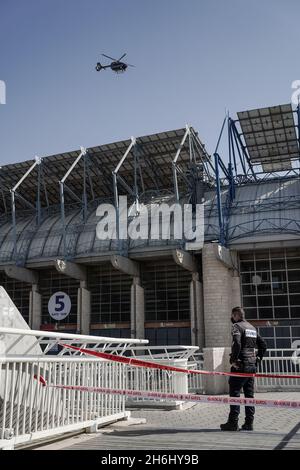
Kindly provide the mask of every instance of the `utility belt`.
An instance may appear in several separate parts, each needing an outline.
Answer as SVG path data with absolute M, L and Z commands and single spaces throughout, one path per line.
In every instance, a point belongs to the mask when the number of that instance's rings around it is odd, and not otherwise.
M 256 353 L 254 349 L 252 349 L 248 351 L 247 350 L 248 354 L 244 356 L 243 356 L 235 361 L 230 361 L 231 363 L 235 362 L 233 363 L 238 367 L 232 367 L 232 371 L 246 372 L 248 369 L 256 369 L 257 364 L 257 360 Z M 252 371 L 255 372 L 254 370 Z

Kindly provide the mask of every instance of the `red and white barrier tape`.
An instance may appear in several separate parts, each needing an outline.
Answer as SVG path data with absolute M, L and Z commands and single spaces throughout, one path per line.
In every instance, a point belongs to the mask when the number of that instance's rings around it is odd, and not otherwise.
M 300 379 L 300 375 L 274 374 L 252 373 L 226 372 L 213 371 L 209 371 L 189 369 L 185 369 L 173 366 L 163 365 L 158 363 L 141 360 L 118 355 L 101 352 L 66 344 L 61 344 L 61 346 L 81 352 L 85 354 L 116 362 L 123 363 L 130 365 L 148 368 L 170 371 L 175 372 L 179 372 L 187 374 L 196 374 L 214 376 L 224 376 L 247 377 L 265 378 L 296 379 Z
M 276 400 L 263 400 L 247 398 L 238 398 L 217 396 L 213 396 L 189 394 L 168 393 L 131 390 L 121 389 L 123 390 L 107 388 L 84 386 L 62 385 L 48 385 L 44 377 L 40 376 L 38 381 L 44 386 L 59 389 L 79 391 L 82 392 L 96 393 L 125 396 L 130 397 L 179 401 L 202 403 L 250 406 L 278 408 L 285 408 L 300 409 L 300 401 Z M 36 374 L 33 378 L 37 378 Z

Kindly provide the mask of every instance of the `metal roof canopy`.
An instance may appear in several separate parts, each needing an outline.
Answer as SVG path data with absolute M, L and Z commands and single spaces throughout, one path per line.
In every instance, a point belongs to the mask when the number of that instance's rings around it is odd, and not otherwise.
M 172 161 L 187 129 L 183 128 L 136 138 L 136 142 L 139 146 L 141 157 L 141 163 L 145 190 L 160 189 L 173 189 Z M 126 140 L 118 142 L 92 147 L 87 149 L 88 160 L 86 164 L 88 176 L 87 183 L 88 200 L 113 197 L 113 186 L 112 173 L 125 153 L 131 141 Z M 76 151 L 67 152 L 42 158 L 42 181 L 40 198 L 42 207 L 55 205 L 60 203 L 59 183 L 80 153 L 80 149 Z M 10 208 L 10 191 L 18 182 L 33 164 L 34 160 L 1 166 L 0 171 L 0 212 L 7 212 Z M 80 160 L 74 168 L 68 178 L 68 186 L 74 194 L 81 194 L 84 182 L 84 162 Z M 28 177 L 22 183 L 22 192 L 29 203 L 36 205 L 37 182 L 38 178 L 37 169 L 34 169 Z M 127 159 L 122 166 L 122 177 L 131 186 L 134 182 L 134 166 L 131 159 Z M 181 151 L 181 164 L 188 166 L 190 159 L 188 142 Z M 209 160 L 209 156 L 203 147 L 203 160 Z M 66 195 L 66 203 L 74 202 L 70 196 Z M 19 200 L 18 205 L 23 208 L 22 204 Z
M 251 165 L 261 165 L 264 172 L 271 172 L 291 170 L 293 160 L 299 160 L 300 155 L 299 146 L 299 135 L 297 138 L 296 128 L 297 126 L 294 119 L 294 112 L 290 103 L 278 106 L 256 109 L 237 113 L 240 126 L 242 131 L 241 135 L 244 139 L 249 156 Z

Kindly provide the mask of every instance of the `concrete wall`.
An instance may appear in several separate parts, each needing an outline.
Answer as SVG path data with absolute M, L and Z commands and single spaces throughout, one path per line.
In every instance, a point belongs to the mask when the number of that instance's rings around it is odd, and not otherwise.
M 240 305 L 240 281 L 239 277 L 234 270 L 229 268 L 217 258 L 215 253 L 214 244 L 204 244 L 202 255 L 203 277 L 204 316 L 205 330 L 205 346 L 209 348 L 230 346 L 231 342 L 231 326 L 230 319 L 231 309 L 235 306 Z

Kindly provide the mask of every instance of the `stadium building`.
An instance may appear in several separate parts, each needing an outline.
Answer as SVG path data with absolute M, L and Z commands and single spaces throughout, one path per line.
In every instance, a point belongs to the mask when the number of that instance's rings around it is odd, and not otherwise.
M 109 336 L 148 338 L 151 345 L 174 344 L 193 344 L 201 347 L 228 346 L 230 342 L 230 311 L 233 306 L 242 305 L 249 320 L 259 328 L 271 348 L 290 348 L 293 341 L 300 340 L 300 111 L 292 109 L 290 104 L 238 113 L 237 119 L 225 118 L 219 141 L 228 135 L 228 155 L 219 155 L 218 146 L 213 156 L 209 155 L 195 130 L 191 127 L 175 130 L 4 166 L 0 170 L 0 281 L 32 329 L 60 330 Z M 101 203 L 113 204 L 117 209 L 117 222 L 120 216 L 118 198 L 126 195 L 132 207 L 163 202 L 171 207 L 175 203 L 204 204 L 205 239 L 203 247 L 192 251 L 186 249 L 185 241 L 172 238 L 174 219 L 171 214 L 170 238 L 162 240 L 123 240 L 117 228 L 117 239 L 100 240 L 95 233 L 98 221 L 97 208 Z M 134 210 L 128 216 L 134 219 Z

